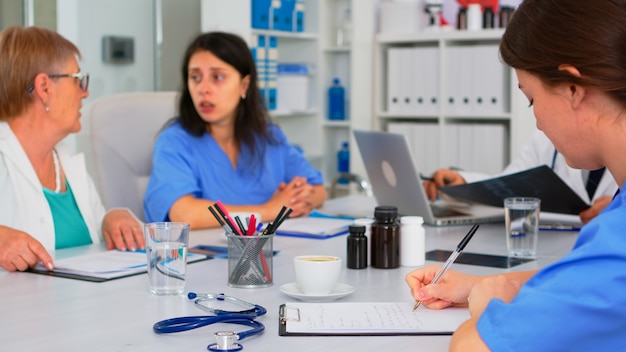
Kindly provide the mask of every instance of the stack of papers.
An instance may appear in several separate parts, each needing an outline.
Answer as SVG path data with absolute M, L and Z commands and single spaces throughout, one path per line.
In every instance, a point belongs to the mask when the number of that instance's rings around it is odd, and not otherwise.
M 281 236 L 289 236 L 313 238 L 324 239 L 348 233 L 348 227 L 354 223 L 354 220 L 349 219 L 314 217 L 302 217 L 298 218 L 291 218 L 284 221 L 280 226 L 276 232 L 276 235 Z

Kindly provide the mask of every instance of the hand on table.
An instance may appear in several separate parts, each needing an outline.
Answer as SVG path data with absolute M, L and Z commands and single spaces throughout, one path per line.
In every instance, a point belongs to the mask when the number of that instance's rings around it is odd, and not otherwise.
M 129 249 L 133 251 L 137 249 L 145 249 L 145 240 L 142 225 L 127 209 L 115 209 L 108 212 L 103 219 L 102 228 L 103 236 L 108 250 L 114 249 L 125 250 Z
M 49 270 L 53 269 L 53 259 L 40 242 L 31 236 L 24 232 L 20 231 L 4 226 L 0 226 L 0 266 L 8 271 L 24 271 L 34 266 L 40 262 Z
M 265 205 L 271 209 L 272 217 L 276 216 L 282 207 L 282 206 L 286 206 L 293 209 L 293 210 L 290 216 L 295 217 L 307 215 L 313 210 L 315 206 L 314 202 L 315 186 L 308 184 L 307 178 L 296 176 L 287 184 L 281 183 L 272 197 Z

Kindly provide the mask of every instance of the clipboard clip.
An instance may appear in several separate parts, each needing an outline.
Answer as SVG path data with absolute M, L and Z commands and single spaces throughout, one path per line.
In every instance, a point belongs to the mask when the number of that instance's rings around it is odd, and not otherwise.
M 281 324 L 286 324 L 287 321 L 295 321 L 299 322 L 300 320 L 300 312 L 299 308 L 286 306 L 287 305 L 281 305 L 279 308 L 279 320 Z

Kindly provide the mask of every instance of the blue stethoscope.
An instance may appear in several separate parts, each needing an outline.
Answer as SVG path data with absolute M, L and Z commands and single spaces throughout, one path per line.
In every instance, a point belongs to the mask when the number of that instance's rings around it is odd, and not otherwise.
M 230 323 L 250 326 L 252 329 L 237 333 L 230 331 L 220 331 L 215 333 L 216 339 L 216 343 L 208 346 L 208 351 L 231 352 L 242 350 L 243 346 L 235 341 L 241 340 L 247 337 L 258 334 L 264 331 L 264 326 L 262 323 L 255 321 L 255 318 L 263 315 L 267 312 L 265 308 L 222 293 L 218 294 L 197 294 L 193 292 L 188 292 L 187 298 L 194 301 L 194 305 L 199 308 L 212 314 L 205 316 L 191 316 L 167 319 L 154 324 L 153 329 L 155 333 L 160 334 L 180 332 L 194 329 L 216 323 Z M 227 301 L 248 309 L 238 311 L 230 311 L 213 308 L 201 303 L 212 300 L 219 301 Z

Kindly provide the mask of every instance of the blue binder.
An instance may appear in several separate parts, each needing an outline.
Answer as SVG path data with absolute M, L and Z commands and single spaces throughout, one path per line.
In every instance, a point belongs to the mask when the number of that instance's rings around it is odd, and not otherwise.
M 270 29 L 270 10 L 271 0 L 251 0 L 251 24 L 252 28 L 261 29 Z

